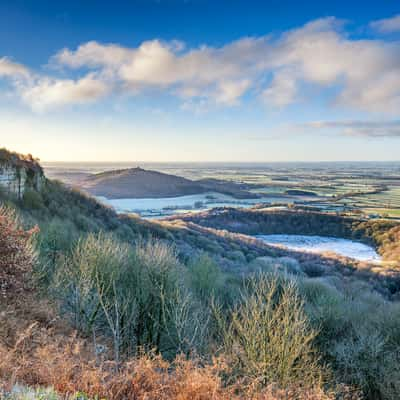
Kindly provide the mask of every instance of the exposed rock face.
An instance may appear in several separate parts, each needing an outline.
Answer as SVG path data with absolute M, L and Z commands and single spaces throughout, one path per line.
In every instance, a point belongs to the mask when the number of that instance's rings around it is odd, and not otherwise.
M 24 170 L 18 171 L 15 166 L 9 165 L 0 165 L 0 186 L 8 192 L 16 194 L 20 198 L 25 191 L 26 173 Z
M 12 153 L 4 149 L 0 149 L 0 188 L 20 199 L 27 188 L 31 188 L 35 190 L 40 190 L 44 180 L 43 170 L 37 160 L 33 159 L 31 155 L 25 156 L 16 153 Z

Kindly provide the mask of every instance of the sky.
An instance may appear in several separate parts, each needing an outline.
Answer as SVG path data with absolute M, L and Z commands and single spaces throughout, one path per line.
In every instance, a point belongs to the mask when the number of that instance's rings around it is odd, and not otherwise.
M 398 0 L 352 1 L 225 0 L 40 1 L 0 0 L 0 147 L 34 155 L 45 161 L 212 161 L 229 162 L 400 160 L 400 4 Z

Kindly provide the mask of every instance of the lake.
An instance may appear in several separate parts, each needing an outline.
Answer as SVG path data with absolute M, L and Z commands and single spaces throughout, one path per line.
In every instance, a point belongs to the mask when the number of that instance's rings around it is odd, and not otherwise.
M 261 240 L 270 245 L 279 246 L 298 251 L 303 251 L 316 253 L 333 252 L 340 255 L 355 259 L 359 261 L 380 262 L 381 258 L 374 248 L 363 243 L 346 239 L 331 237 L 302 235 L 272 234 L 274 235 L 257 235 L 256 237 Z

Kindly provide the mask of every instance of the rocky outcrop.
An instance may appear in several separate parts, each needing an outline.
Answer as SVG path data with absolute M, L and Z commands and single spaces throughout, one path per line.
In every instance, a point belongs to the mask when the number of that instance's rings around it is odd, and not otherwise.
M 28 188 L 40 191 L 45 178 L 41 167 L 37 160 L 30 155 L 25 156 L 17 153 L 11 152 L 5 149 L 0 149 L 0 190 L 3 190 L 8 193 L 14 195 L 18 198 L 21 199 Z

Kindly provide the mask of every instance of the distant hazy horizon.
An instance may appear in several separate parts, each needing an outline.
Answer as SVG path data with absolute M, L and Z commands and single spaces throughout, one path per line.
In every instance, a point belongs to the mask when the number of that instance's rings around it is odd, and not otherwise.
M 139 168 L 143 165 L 202 165 L 231 166 L 239 165 L 248 166 L 266 166 L 269 164 L 273 165 L 286 164 L 290 165 L 291 164 L 313 165 L 318 164 L 324 165 L 335 164 L 400 164 L 400 159 L 398 160 L 292 160 L 286 161 L 282 160 L 270 161 L 173 161 L 139 161 L 135 160 L 131 161 L 121 161 L 117 160 L 113 161 L 104 161 L 100 160 L 96 161 L 74 161 L 56 160 L 52 161 L 44 160 L 40 160 L 41 164 L 48 167 L 66 165 L 64 166 L 73 165 L 134 165 Z
M 248 175 L 258 174 L 262 175 L 265 171 L 288 172 L 292 172 L 297 170 L 301 170 L 313 172 L 318 171 L 329 171 L 333 170 L 339 172 L 347 173 L 352 170 L 354 174 L 370 173 L 374 174 L 378 173 L 387 174 L 389 170 L 396 174 L 400 174 L 400 161 L 353 161 L 323 162 L 312 162 L 306 161 L 298 162 L 294 161 L 284 162 L 143 162 L 133 161 L 131 162 L 43 162 L 42 164 L 46 173 L 51 177 L 57 177 L 58 174 L 62 175 L 66 173 L 97 173 L 105 171 L 138 167 L 149 170 L 154 170 L 175 175 L 181 175 L 189 178 L 193 178 L 205 176 L 239 175 L 243 174 Z

